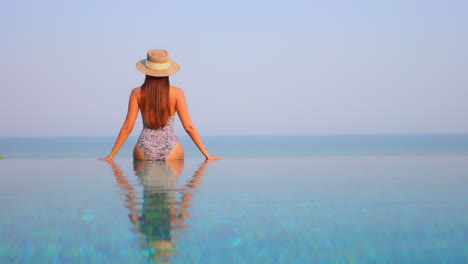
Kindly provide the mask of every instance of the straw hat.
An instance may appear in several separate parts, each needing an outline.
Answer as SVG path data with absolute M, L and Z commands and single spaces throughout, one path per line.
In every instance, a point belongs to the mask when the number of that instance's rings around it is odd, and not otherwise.
M 176 73 L 180 70 L 180 66 L 174 61 L 170 60 L 170 55 L 166 50 L 160 49 L 153 49 L 148 51 L 147 58 L 137 62 L 136 67 L 139 71 L 147 75 L 159 77 L 167 76 L 172 75 Z

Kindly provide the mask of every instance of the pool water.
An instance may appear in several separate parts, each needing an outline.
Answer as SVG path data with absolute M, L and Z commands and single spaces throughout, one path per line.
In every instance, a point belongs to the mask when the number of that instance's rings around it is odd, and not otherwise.
M 182 162 L 134 162 L 130 159 L 116 159 L 113 164 L 93 159 L 5 159 L 0 161 L 0 174 L 2 181 L 0 188 L 0 263 L 468 263 L 468 156 L 328 156 L 324 157 L 296 157 L 228 158 L 220 161 L 206 162 L 198 158 L 189 158 Z

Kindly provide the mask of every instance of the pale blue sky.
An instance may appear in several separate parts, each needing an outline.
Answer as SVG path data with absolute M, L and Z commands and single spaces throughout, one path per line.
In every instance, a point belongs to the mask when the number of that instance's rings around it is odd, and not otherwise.
M 166 48 L 181 66 L 181 71 L 171 78 L 171 83 L 185 90 L 193 119 L 202 135 L 247 134 L 444 133 L 468 132 L 468 1 L 459 0 L 305 1 L 122 1 L 49 1 L 16 0 L 0 2 L 1 63 L 0 136 L 95 136 L 116 135 L 125 117 L 129 91 L 142 83 L 144 76 L 135 69 L 135 62 L 144 58 L 149 48 Z M 142 122 L 138 120 L 133 135 L 140 132 Z

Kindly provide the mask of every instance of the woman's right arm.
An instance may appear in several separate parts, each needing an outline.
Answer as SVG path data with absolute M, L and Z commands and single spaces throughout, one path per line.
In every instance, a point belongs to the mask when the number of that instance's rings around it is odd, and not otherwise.
M 202 152 L 206 159 L 221 159 L 221 157 L 214 156 L 210 155 L 203 142 L 197 130 L 190 117 L 187 104 L 184 93 L 181 89 L 177 89 L 177 93 L 176 110 L 184 128 L 187 133 L 199 149 Z

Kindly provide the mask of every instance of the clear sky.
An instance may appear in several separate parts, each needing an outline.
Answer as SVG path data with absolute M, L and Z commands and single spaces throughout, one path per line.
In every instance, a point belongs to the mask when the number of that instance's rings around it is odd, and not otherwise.
M 468 132 L 468 0 L 394 0 L 260 1 L 250 0 L 228 1 L 110 1 L 17 0 L 0 2 L 0 77 L 0 136 L 116 136 L 125 117 L 130 90 L 142 83 L 144 76 L 135 69 L 135 63 L 146 56 L 147 49 L 166 48 L 181 66 L 181 71 L 171 78 L 171 83 L 185 90 L 192 118 L 202 135 L 247 134 L 442 133 Z M 140 132 L 142 122 L 138 120 L 133 135 Z

